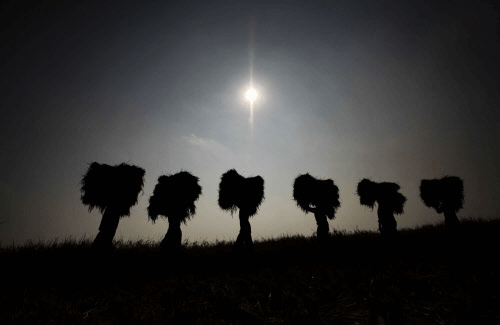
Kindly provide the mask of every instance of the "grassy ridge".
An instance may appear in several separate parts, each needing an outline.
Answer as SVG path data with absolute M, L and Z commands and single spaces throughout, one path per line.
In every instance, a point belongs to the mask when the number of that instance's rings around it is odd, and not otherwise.
M 104 256 L 98 256 L 90 250 L 90 240 L 30 244 L 20 247 L 5 247 L 0 249 L 0 257 L 4 282 L 0 296 L 0 323 L 54 323 L 116 324 L 120 323 L 229 324 L 366 324 L 370 317 L 379 313 L 400 319 L 402 324 L 437 324 L 498 323 L 500 316 L 498 250 L 500 238 L 500 221 L 465 221 L 459 231 L 449 234 L 442 225 L 402 230 L 397 238 L 385 241 L 375 232 L 334 232 L 327 246 L 319 249 L 314 238 L 295 236 L 255 242 L 256 255 L 243 257 L 232 254 L 232 242 L 188 244 L 181 256 L 174 257 L 163 254 L 153 242 L 116 242 L 116 251 Z

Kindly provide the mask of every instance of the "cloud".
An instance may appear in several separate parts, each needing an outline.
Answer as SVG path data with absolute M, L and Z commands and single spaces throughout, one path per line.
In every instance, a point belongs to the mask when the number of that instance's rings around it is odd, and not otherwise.
M 197 136 L 193 134 L 189 135 L 191 136 L 182 136 L 183 139 L 189 143 L 196 146 L 205 147 L 205 148 L 210 146 L 216 144 L 216 141 L 209 139 L 205 139 Z
M 244 173 L 247 172 L 254 171 L 257 164 L 257 158 L 251 155 L 250 151 L 244 148 L 240 151 L 236 151 L 236 152 L 229 147 L 215 140 L 207 138 L 200 137 L 194 134 L 181 137 L 181 142 L 187 146 L 189 159 L 185 160 L 187 164 L 192 164 L 193 167 L 199 167 L 195 170 L 202 170 L 208 173 L 214 173 L 218 174 L 227 169 L 234 168 Z
M 212 139 L 210 139 L 199 137 L 194 134 L 189 135 L 191 136 L 181 136 L 182 140 L 188 143 L 192 146 L 200 149 L 209 153 L 214 156 L 219 157 L 224 157 L 225 159 L 230 158 L 235 158 L 235 154 L 227 147 L 216 141 Z

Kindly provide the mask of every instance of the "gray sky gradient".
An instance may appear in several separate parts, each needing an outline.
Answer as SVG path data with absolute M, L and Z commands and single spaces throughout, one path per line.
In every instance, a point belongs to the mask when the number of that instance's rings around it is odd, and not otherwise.
M 355 191 L 357 182 L 366 177 L 376 181 L 397 182 L 408 199 L 404 214 L 395 218 L 401 228 L 443 221 L 443 217 L 421 203 L 418 191 L 420 180 L 451 175 L 462 177 L 465 187 L 465 206 L 458 217 L 499 217 L 500 207 L 500 140 L 498 15 L 487 2 L 377 1 L 297 2 L 198 1 L 166 2 L 101 1 L 93 3 L 42 3 L 34 7 L 8 3 L 10 15 L 2 31 L 1 63 L 0 203 L 0 243 L 96 235 L 101 216 L 96 210 L 89 214 L 80 201 L 80 179 L 91 162 L 114 164 L 128 162 L 146 169 L 145 189 L 129 218 L 122 219 L 116 236 L 128 239 L 146 238 L 161 239 L 168 227 L 167 220 L 152 224 L 147 219 L 146 205 L 159 176 L 186 170 L 199 177 L 204 192 L 197 204 L 197 214 L 183 229 L 184 239 L 195 241 L 236 238 L 239 221 L 217 207 L 217 191 L 221 174 L 234 167 L 243 176 L 261 175 L 265 181 L 265 200 L 259 212 L 251 221 L 254 239 L 292 234 L 312 235 L 316 228 L 313 216 L 302 213 L 292 200 L 293 178 L 306 171 L 317 177 L 332 178 L 339 187 L 342 206 L 329 226 L 342 229 L 377 229 L 377 212 L 360 206 Z M 253 127 L 249 123 L 249 105 L 242 96 L 250 83 L 249 51 L 253 51 L 253 82 L 260 96 L 255 103 Z M 253 27 L 255 40 L 251 47 L 250 34 Z

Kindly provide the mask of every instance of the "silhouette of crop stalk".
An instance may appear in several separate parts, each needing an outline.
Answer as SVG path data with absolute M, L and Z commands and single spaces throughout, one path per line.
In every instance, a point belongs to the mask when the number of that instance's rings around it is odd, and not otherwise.
M 331 179 L 323 180 L 316 179 L 307 173 L 307 174 L 300 175 L 295 179 L 293 187 L 293 195 L 298 207 L 306 213 L 310 212 L 314 214 L 317 225 L 317 237 L 319 242 L 323 243 L 328 239 L 329 229 L 328 219 L 333 220 L 335 217 L 336 210 L 340 207 L 339 194 L 339 190 L 338 188 Z
M 387 182 L 377 183 L 368 179 L 364 179 L 357 184 L 357 194 L 360 198 L 360 204 L 373 208 L 376 202 L 378 205 L 378 213 L 379 231 L 384 235 L 388 235 L 397 233 L 397 223 L 393 214 L 402 214 L 404 211 L 404 205 L 407 198 L 398 192 L 400 188 L 398 184 Z
M 182 171 L 176 174 L 168 176 L 163 175 L 159 177 L 153 193 L 149 200 L 148 213 L 148 217 L 154 224 L 159 216 L 168 219 L 169 225 L 168 230 L 160 245 L 161 248 L 173 252 L 179 252 L 181 248 L 182 238 L 181 223 L 185 223 L 196 214 L 196 209 L 195 203 L 202 193 L 202 187 L 198 184 L 199 178 L 185 171 Z
M 264 181 L 262 177 L 258 176 L 246 178 L 240 175 L 233 168 L 222 175 L 219 187 L 219 194 L 218 203 L 221 209 L 228 211 L 232 214 L 239 208 L 240 232 L 234 245 L 235 251 L 242 251 L 253 252 L 254 250 L 249 219 L 257 213 L 259 207 L 264 199 Z
M 420 191 L 420 196 L 424 204 L 428 207 L 434 208 L 439 214 L 443 213 L 445 217 L 445 224 L 448 229 L 457 227 L 460 223 L 460 222 L 456 214 L 459 210 L 463 208 L 464 198 L 464 188 L 462 179 L 455 176 L 446 176 L 440 179 L 421 180 Z
M 118 226 L 120 218 L 130 215 L 130 211 L 131 207 L 137 204 L 139 192 L 141 191 L 144 183 L 145 170 L 136 166 L 123 163 L 119 165 L 113 166 L 93 162 L 89 167 L 86 174 L 82 177 L 81 184 L 81 200 L 83 204 L 88 206 L 89 212 L 96 208 L 103 214 L 98 233 L 91 246 L 100 250 L 112 249 L 112 242 Z

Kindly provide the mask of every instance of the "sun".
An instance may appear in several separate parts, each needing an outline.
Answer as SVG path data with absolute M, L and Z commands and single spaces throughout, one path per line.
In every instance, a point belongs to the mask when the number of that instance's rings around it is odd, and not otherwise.
M 258 96 L 257 92 L 252 88 L 251 88 L 246 92 L 245 97 L 246 99 L 253 103 Z

